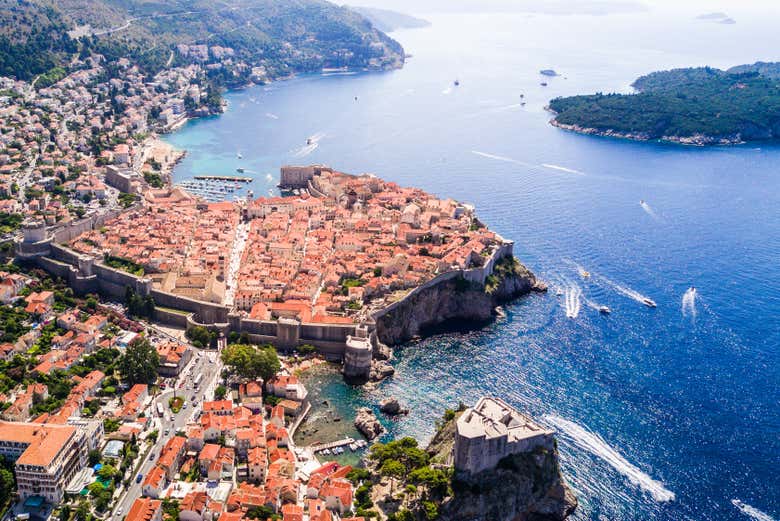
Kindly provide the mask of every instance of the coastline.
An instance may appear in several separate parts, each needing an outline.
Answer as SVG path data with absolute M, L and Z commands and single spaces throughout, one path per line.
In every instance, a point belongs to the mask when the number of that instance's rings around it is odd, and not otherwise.
M 706 146 L 728 146 L 745 144 L 749 141 L 744 140 L 738 135 L 722 137 L 718 137 L 701 134 L 697 134 L 683 137 L 677 136 L 670 136 L 652 137 L 648 132 L 622 132 L 612 129 L 599 129 L 591 127 L 585 127 L 575 124 L 569 124 L 561 123 L 554 117 L 548 121 L 550 125 L 559 129 L 583 135 L 595 136 L 646 142 L 652 141 L 660 143 L 689 146 L 705 147 Z M 558 114 L 547 105 L 544 109 L 556 116 Z

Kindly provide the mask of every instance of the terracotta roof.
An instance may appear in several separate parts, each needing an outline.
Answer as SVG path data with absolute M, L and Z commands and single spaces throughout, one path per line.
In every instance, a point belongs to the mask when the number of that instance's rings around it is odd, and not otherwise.
M 17 464 L 21 464 L 41 466 L 46 466 L 51 463 L 76 432 L 76 428 L 72 426 L 29 423 L 0 421 L 0 440 L 28 444 L 27 448 L 17 460 Z

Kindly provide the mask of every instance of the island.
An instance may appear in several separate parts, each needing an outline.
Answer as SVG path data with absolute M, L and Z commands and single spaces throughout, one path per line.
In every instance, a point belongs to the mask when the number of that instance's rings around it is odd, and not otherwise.
M 780 63 L 757 62 L 724 70 L 708 67 L 678 69 L 653 73 L 639 78 L 632 84 L 637 92 L 632 94 L 597 94 L 555 98 L 549 104 L 549 109 L 556 114 L 550 124 L 560 128 L 586 134 L 642 140 L 652 140 L 695 145 L 722 145 L 780 138 L 780 89 L 777 82 L 780 77 Z

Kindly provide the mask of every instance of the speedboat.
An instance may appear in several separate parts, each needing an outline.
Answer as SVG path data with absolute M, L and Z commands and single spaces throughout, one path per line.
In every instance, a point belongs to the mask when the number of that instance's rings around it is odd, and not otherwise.
M 239 173 L 244 173 L 245 171 L 245 169 L 241 167 L 240 167 L 235 170 Z
M 581 276 L 584 278 L 589 278 L 591 273 L 583 269 L 580 269 L 579 271 Z
M 457 78 L 454 82 L 455 87 L 456 86 L 459 86 L 460 84 L 459 80 Z
M 238 153 L 237 156 L 238 159 L 242 159 L 243 157 L 241 153 Z
M 657 304 L 651 299 L 647 297 L 643 297 L 642 299 L 642 303 L 651 308 L 653 308 L 657 307 Z
M 556 296 L 561 296 L 565 293 L 559 288 L 557 289 L 556 290 Z
M 312 143 L 312 139 L 310 138 L 308 138 L 306 142 L 307 145 L 311 145 Z
M 609 314 L 611 313 L 611 309 L 607 306 L 604 305 L 600 306 L 599 305 L 598 311 L 602 314 Z
M 547 82 L 541 82 L 540 85 L 544 87 L 546 87 L 548 85 Z

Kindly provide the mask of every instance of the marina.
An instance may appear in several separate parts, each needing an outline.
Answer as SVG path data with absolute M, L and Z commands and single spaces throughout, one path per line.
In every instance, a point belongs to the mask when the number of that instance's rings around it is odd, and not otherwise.
M 217 202 L 226 200 L 233 196 L 238 199 L 239 193 L 246 187 L 234 181 L 227 182 L 218 180 L 210 176 L 196 176 L 195 179 L 185 180 L 178 183 L 176 185 L 186 190 L 193 195 L 200 197 L 209 202 Z
M 310 448 L 312 452 L 327 455 L 331 454 L 336 455 L 343 454 L 345 451 L 344 447 L 348 447 L 353 452 L 368 446 L 368 443 L 364 440 L 356 440 L 351 437 L 348 437 L 340 440 L 328 443 L 312 445 Z
M 234 182 L 251 183 L 253 180 L 253 178 L 244 176 L 215 175 L 195 175 L 194 178 L 196 180 L 211 181 L 221 181 Z

